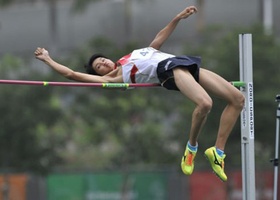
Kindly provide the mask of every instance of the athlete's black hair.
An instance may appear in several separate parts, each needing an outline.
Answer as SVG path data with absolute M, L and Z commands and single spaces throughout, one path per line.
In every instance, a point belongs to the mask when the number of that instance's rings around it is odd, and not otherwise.
M 90 58 L 87 64 L 84 65 L 86 72 L 86 73 L 94 75 L 100 75 L 93 69 L 92 64 L 95 60 L 96 59 L 100 57 L 108 58 L 102 54 L 98 53 L 97 54 L 93 54 Z

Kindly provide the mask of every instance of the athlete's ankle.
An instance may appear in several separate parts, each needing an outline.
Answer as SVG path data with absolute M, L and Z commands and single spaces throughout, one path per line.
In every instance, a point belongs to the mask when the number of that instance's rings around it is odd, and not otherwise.
M 215 147 L 217 154 L 221 157 L 223 157 L 224 153 L 224 151 L 216 147 Z
M 188 140 L 187 147 L 187 148 L 193 152 L 197 152 L 198 148 L 198 144 L 197 142 L 195 146 L 191 145 L 189 141 Z

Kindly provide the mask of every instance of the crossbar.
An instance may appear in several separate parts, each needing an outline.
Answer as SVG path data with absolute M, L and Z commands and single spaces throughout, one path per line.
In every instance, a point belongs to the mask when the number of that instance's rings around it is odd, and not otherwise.
M 38 81 L 18 80 L 0 80 L 0 84 L 6 84 L 21 85 L 48 86 L 54 86 L 73 87 L 92 87 L 111 88 L 124 88 L 143 87 L 158 87 L 162 85 L 155 83 L 91 83 L 71 82 L 56 82 L 42 81 Z
M 71 82 L 59 82 L 39 81 L 19 80 L 0 80 L 0 84 L 22 85 L 26 85 L 43 86 L 53 86 L 72 87 L 92 87 L 111 88 L 125 88 L 144 87 L 160 87 L 161 85 L 157 83 L 91 83 Z M 232 81 L 231 84 L 236 87 L 243 87 L 245 86 L 245 82 L 241 81 Z

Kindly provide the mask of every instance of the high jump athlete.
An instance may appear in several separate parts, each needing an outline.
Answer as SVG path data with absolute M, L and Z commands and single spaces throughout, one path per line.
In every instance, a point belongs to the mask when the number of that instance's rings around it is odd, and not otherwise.
M 201 67 L 201 61 L 199 57 L 189 56 L 177 56 L 160 51 L 160 48 L 173 32 L 180 21 L 187 18 L 198 11 L 195 6 L 189 6 L 179 13 L 161 30 L 157 34 L 149 46 L 141 49 L 136 50 L 114 62 L 102 54 L 95 54 L 91 57 L 86 65 L 86 73 L 77 72 L 53 60 L 46 49 L 38 47 L 35 51 L 35 57 L 45 63 L 51 68 L 63 76 L 69 79 L 81 82 L 116 83 L 159 83 L 168 90 L 175 90 L 179 91 L 186 97 L 196 105 L 192 115 L 191 127 L 189 133 L 189 137 L 184 154 L 182 157 L 181 164 L 182 171 L 187 175 L 192 175 L 194 168 L 194 161 L 198 148 L 198 137 L 200 132 L 206 121 L 208 115 L 212 107 L 212 100 L 209 93 L 228 102 L 221 115 L 219 127 L 215 144 L 211 147 L 207 149 L 204 153 L 216 175 L 223 181 L 227 181 L 227 177 L 224 171 L 224 163 L 225 155 L 224 151 L 227 140 L 239 116 L 244 104 L 244 97 L 241 92 L 222 77 L 213 72 Z

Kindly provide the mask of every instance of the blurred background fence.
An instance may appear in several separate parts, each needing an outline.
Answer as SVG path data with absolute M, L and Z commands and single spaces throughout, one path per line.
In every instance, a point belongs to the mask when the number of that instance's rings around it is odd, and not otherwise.
M 199 200 L 218 200 L 216 199 L 242 200 L 242 179 L 240 171 L 231 171 L 229 174 L 229 181 L 225 184 L 220 181 L 214 174 L 208 171 L 199 171 L 188 177 L 175 170 L 171 170 L 159 171 L 154 170 L 150 171 L 128 171 L 124 172 L 116 171 L 82 172 L 71 172 L 52 173 L 45 177 L 36 176 L 28 174 L 8 174 L 0 176 L 0 184 L 1 188 L 0 199 L 3 200 L 7 199 L 12 200 Z M 270 200 L 273 196 L 273 174 L 271 171 L 258 173 L 256 177 L 257 193 L 257 200 Z

